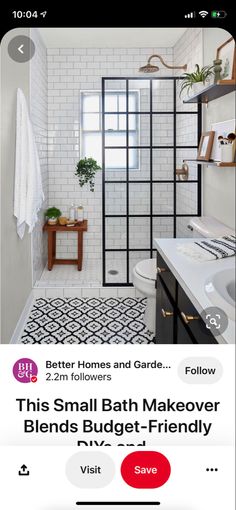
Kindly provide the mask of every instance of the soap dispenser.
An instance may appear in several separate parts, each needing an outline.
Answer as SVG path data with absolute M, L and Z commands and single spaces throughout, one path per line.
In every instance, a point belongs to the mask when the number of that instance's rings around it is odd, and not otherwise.
M 72 203 L 70 208 L 69 211 L 69 219 L 70 221 L 74 221 L 75 219 L 75 207 L 73 203 Z
M 81 206 L 78 206 L 77 211 L 77 218 L 79 222 L 83 222 L 84 218 L 84 210 L 83 206 L 79 205 Z

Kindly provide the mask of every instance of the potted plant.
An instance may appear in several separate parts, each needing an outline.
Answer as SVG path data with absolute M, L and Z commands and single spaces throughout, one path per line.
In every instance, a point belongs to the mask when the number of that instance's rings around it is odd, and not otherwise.
M 92 158 L 88 158 L 84 157 L 86 158 L 80 160 L 77 164 L 75 172 L 75 175 L 78 176 L 80 185 L 82 188 L 85 184 L 89 183 L 90 189 L 90 191 L 94 192 L 94 188 L 95 184 L 94 181 L 95 175 L 98 170 L 101 170 L 101 168 L 97 163 L 97 161 Z
M 189 73 L 184 73 L 183 75 L 183 79 L 181 83 L 180 94 L 181 95 L 185 89 L 188 95 L 190 91 L 194 93 L 192 94 L 197 94 L 201 88 L 205 85 L 206 81 L 209 81 L 210 77 L 215 74 L 213 72 L 214 66 L 205 66 L 201 68 L 197 63 L 195 66 L 195 72 Z
M 53 225 L 57 224 L 58 219 L 61 215 L 62 214 L 60 210 L 59 209 L 55 207 L 51 207 L 50 209 L 49 207 L 45 213 L 45 215 L 48 219 L 48 224 Z

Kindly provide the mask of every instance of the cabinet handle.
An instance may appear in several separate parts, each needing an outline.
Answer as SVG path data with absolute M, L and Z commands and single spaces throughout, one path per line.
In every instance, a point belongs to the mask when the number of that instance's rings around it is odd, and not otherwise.
M 165 310 L 162 308 L 161 311 L 162 316 L 165 318 L 172 317 L 174 314 L 175 313 Z
M 200 319 L 199 318 L 199 316 L 186 315 L 184 312 L 181 312 L 181 315 L 185 323 L 187 324 L 191 321 Z
M 158 267 L 157 267 L 157 273 L 160 273 L 168 271 L 164 268 Z

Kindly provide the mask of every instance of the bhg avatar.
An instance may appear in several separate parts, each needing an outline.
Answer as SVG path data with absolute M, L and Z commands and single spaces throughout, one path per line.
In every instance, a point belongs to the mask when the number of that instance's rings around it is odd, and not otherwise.
M 13 367 L 13 374 L 15 378 L 18 382 L 24 383 L 35 382 L 37 381 L 38 368 L 35 362 L 32 360 L 28 358 L 23 358 L 18 360 L 17 360 Z

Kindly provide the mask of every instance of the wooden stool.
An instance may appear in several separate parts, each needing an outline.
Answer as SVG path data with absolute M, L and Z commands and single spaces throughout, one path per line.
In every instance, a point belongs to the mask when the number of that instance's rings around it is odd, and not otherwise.
M 73 226 L 68 227 L 60 224 L 52 225 L 45 223 L 43 230 L 47 232 L 48 236 L 48 270 L 51 271 L 54 264 L 70 265 L 75 264 L 78 266 L 78 271 L 81 271 L 82 267 L 83 251 L 83 232 L 87 232 L 87 220 L 82 220 L 84 221 L 78 223 Z M 78 236 L 78 257 L 75 259 L 56 259 L 56 232 L 77 232 Z

